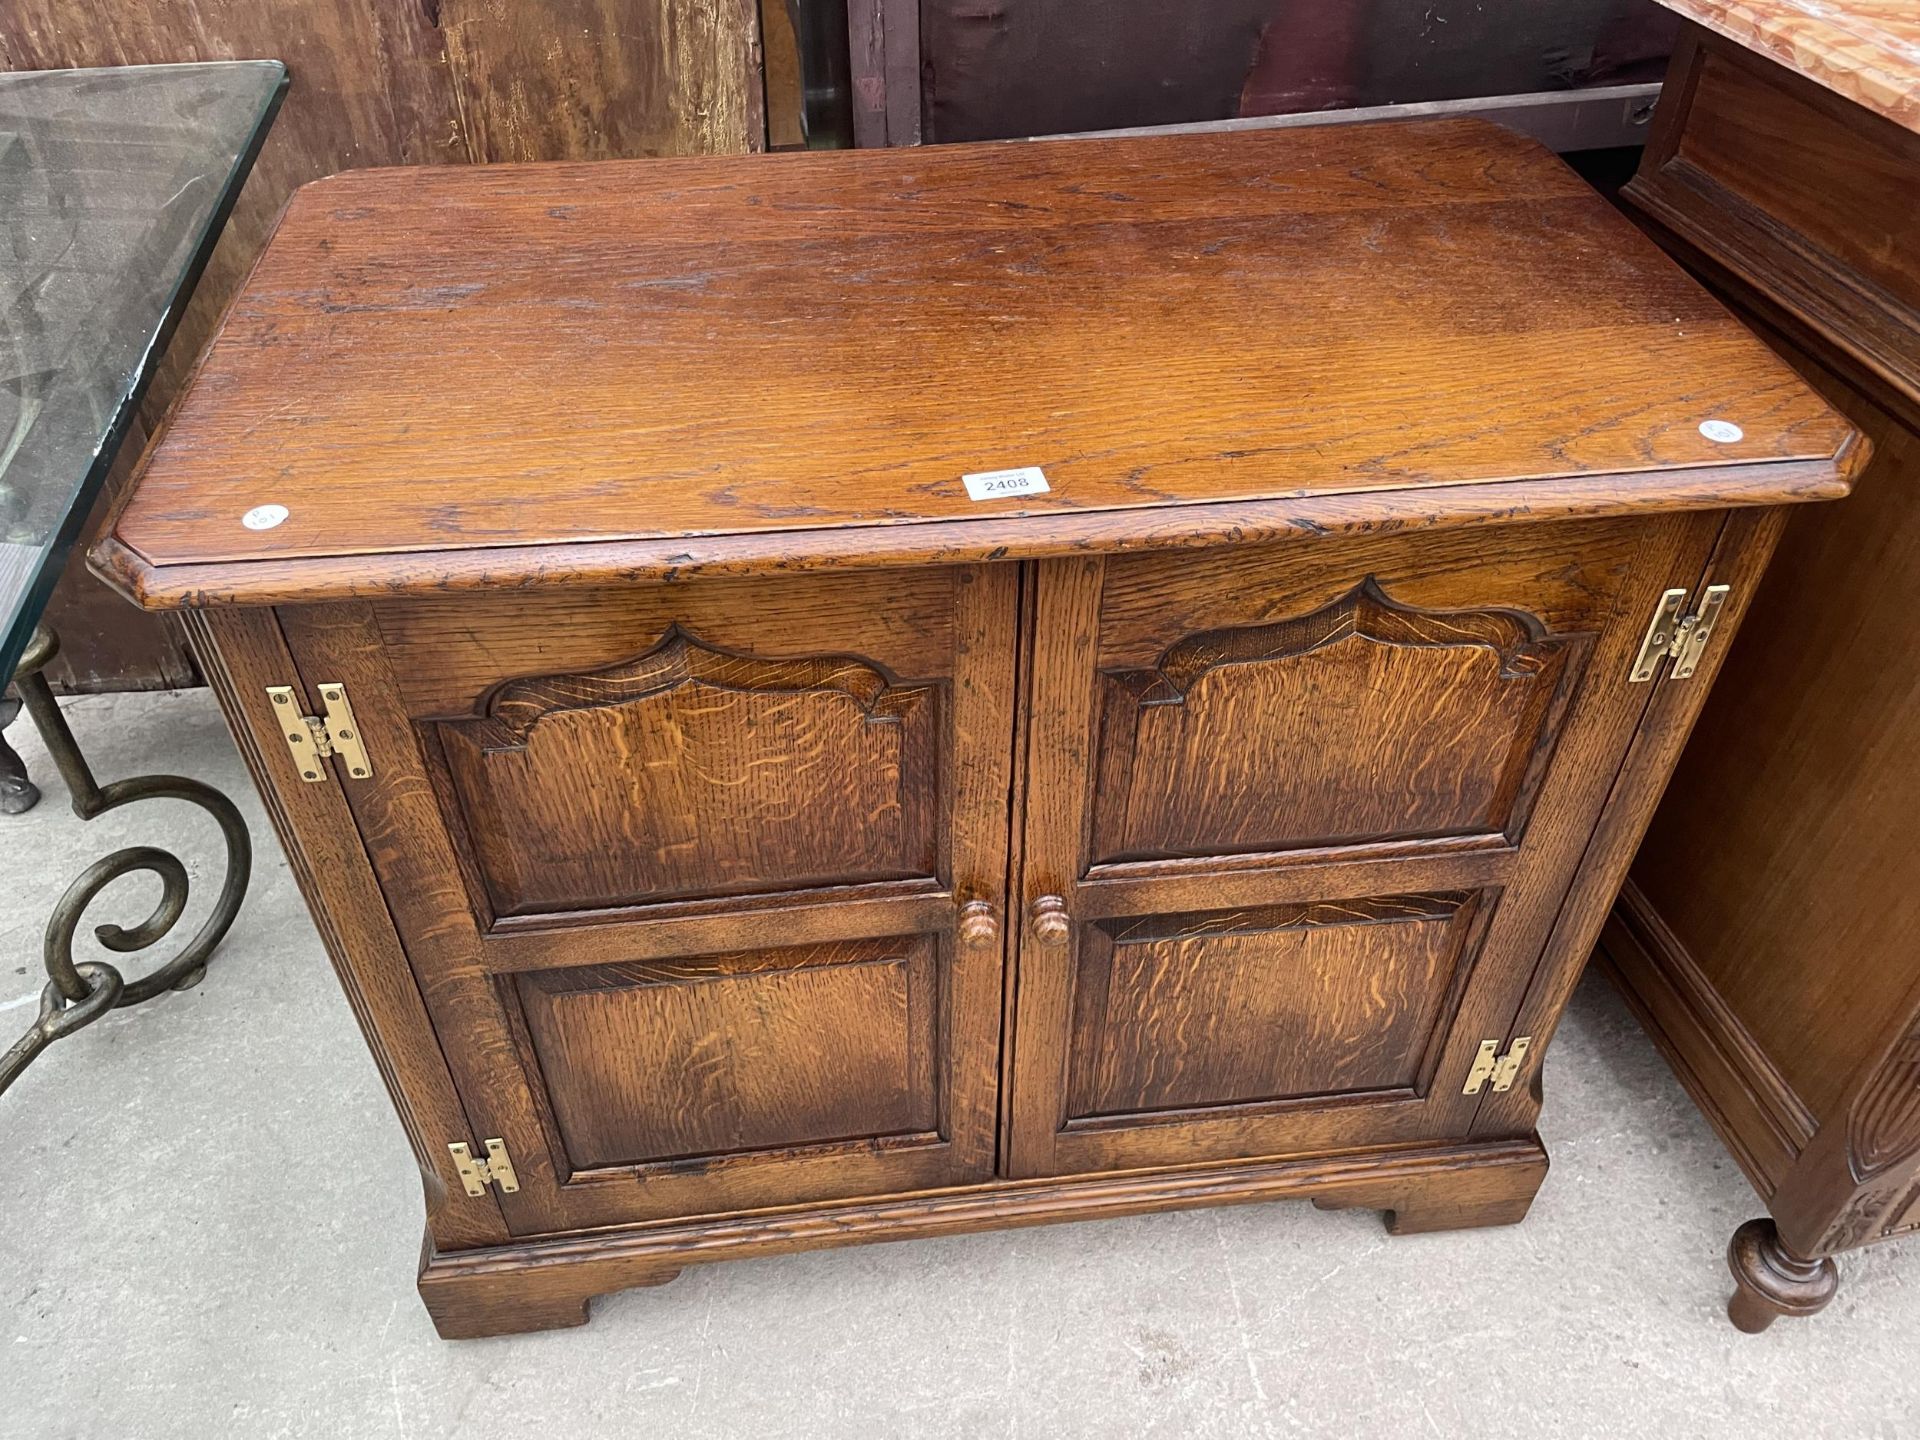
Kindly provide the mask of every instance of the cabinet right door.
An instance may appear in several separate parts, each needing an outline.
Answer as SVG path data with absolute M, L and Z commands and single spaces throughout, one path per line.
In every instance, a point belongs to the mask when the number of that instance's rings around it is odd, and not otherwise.
M 1628 676 L 1661 593 L 1700 584 L 1720 517 L 1697 515 L 1537 524 L 1039 563 L 1031 611 L 1026 802 L 1020 833 L 1020 926 L 1006 1167 L 1015 1176 L 1044 1176 L 1288 1155 L 1465 1136 L 1482 1097 L 1462 1090 L 1483 1040 L 1507 1046 L 1507 1031 L 1654 686 Z

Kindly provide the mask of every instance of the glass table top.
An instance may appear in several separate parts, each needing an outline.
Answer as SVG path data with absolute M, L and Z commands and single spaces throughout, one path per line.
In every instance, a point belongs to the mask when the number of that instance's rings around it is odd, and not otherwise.
M 129 422 L 269 127 L 286 85 L 286 68 L 275 60 L 0 74 L 0 685 L 12 674 L 119 448 Z

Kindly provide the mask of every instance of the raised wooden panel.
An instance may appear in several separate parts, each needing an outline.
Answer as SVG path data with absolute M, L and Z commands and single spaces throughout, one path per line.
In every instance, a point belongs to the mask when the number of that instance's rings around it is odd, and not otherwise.
M 1534 782 L 1543 770 L 1583 637 L 1549 635 L 1537 617 L 1513 609 L 1429 611 L 1396 604 L 1370 576 L 1342 597 L 1309 614 L 1267 625 L 1213 630 L 1186 637 L 1165 651 L 1154 668 L 1104 673 L 1103 720 L 1094 794 L 1092 856 L 1096 863 L 1477 834 L 1517 835 Z
M 1920 142 L 1896 127 L 1876 125 L 1853 112 L 1837 115 L 1829 105 L 1805 101 L 1771 68 L 1744 55 L 1704 52 L 1676 157 L 1751 207 L 1776 234 L 1792 233 L 1798 248 L 1814 250 L 1908 304 L 1920 303 L 1919 279 L 1908 255 L 1912 228 L 1920 213 L 1912 167 Z
M 1074 997 L 1067 1119 L 1381 1091 L 1418 1092 L 1440 1020 L 1449 1011 L 1480 905 L 1475 897 L 1455 893 L 1390 897 L 1102 922 L 1083 933 Z
M 884 1137 L 937 1138 L 936 1036 L 938 997 L 932 937 L 915 936 L 661 962 L 626 964 L 520 974 L 511 981 L 549 1115 L 574 1170 L 641 1165 Z
M 603 671 L 508 681 L 484 697 L 475 716 L 434 722 L 467 842 L 494 914 L 512 915 L 619 906 L 696 895 L 745 894 L 804 886 L 932 876 L 938 867 L 939 692 L 936 684 L 901 685 L 866 661 L 842 655 L 766 661 L 714 649 L 675 627 L 648 653 Z

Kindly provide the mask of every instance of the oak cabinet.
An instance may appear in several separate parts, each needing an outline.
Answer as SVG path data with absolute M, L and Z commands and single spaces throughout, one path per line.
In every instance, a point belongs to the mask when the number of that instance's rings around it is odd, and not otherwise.
M 1446 125 L 781 160 L 359 176 L 302 193 L 95 562 L 142 604 L 183 609 L 416 1147 L 430 1212 L 420 1289 L 446 1335 L 580 1323 L 589 1297 L 727 1256 L 1287 1195 L 1388 1210 L 1400 1231 L 1518 1221 L 1544 1176 L 1537 1069 L 1561 1006 L 1790 503 L 1842 495 L 1859 457 L 1854 432 L 1542 150 L 1483 126 Z M 431 350 L 453 419 L 423 448 L 414 369 Z M 916 358 L 853 392 L 821 382 L 854 352 Z M 1590 307 L 1526 310 L 1524 279 L 1551 274 Z M 1246 322 L 1280 304 L 1319 339 Z M 1600 239 L 1619 251 L 1612 277 L 1583 261 Z M 1730 450 L 1699 419 L 1746 419 Z

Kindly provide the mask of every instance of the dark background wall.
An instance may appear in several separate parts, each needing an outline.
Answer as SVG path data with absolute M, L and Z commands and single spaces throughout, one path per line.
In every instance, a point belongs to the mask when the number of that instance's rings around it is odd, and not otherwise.
M 921 112 L 925 140 L 947 142 L 1552 90 L 1660 79 L 1678 22 L 1650 0 L 1195 0 L 920 0 Z

